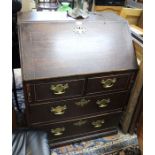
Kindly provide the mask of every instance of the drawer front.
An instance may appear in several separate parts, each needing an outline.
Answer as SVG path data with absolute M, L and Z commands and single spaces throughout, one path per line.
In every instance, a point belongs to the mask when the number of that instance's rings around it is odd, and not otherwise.
M 31 105 L 29 114 L 30 116 L 30 123 L 37 123 L 50 122 L 62 120 L 79 117 L 87 115 L 97 114 L 122 108 L 126 101 L 127 100 L 128 92 L 122 92 L 120 93 L 115 93 L 103 95 L 93 96 L 91 97 L 79 98 L 71 100 L 60 101 L 56 102 L 51 102 L 51 103 L 34 106 L 32 106 Z
M 74 96 L 81 96 L 83 92 L 84 88 L 84 84 L 85 80 L 84 79 L 80 79 L 78 80 L 73 80 L 53 82 L 37 84 L 34 85 L 34 94 L 32 91 L 32 94 L 33 102 L 42 101 L 51 100 L 55 100 L 59 99 L 68 98 Z
M 121 112 L 117 112 L 115 113 L 114 113 L 102 115 L 95 117 L 88 118 L 82 119 L 80 119 L 69 121 L 50 124 L 45 125 L 41 126 L 35 126 L 35 127 L 43 130 L 48 132 L 49 136 L 49 140 L 55 141 L 53 140 L 59 140 L 59 138 L 62 142 L 63 138 L 70 137 L 75 135 L 75 136 L 83 134 L 90 132 L 96 132 L 105 129 L 109 128 L 116 127 L 118 126 L 121 115 Z
M 124 90 L 128 89 L 131 75 L 129 74 L 125 74 L 121 75 L 116 75 L 106 76 L 98 77 L 88 78 L 87 90 L 87 94 L 91 94 L 101 92 L 113 91 Z

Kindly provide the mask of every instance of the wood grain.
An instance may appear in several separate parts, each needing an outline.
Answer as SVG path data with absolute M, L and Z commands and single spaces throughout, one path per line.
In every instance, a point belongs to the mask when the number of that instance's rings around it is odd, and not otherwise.
M 134 41 L 135 49 L 137 56 L 138 62 L 139 60 L 139 70 L 137 74 L 137 75 L 133 88 L 132 88 L 128 104 L 126 110 L 124 114 L 123 120 L 121 124 L 122 124 L 122 128 L 125 133 L 128 132 L 130 126 L 132 121 L 132 117 L 133 117 L 136 106 L 138 102 L 139 96 L 143 87 L 143 47 L 141 45 Z
M 125 105 L 128 98 L 128 91 L 124 91 L 126 92 L 111 93 L 107 94 L 95 95 L 91 96 L 87 96 L 80 98 L 76 98 L 54 102 L 49 102 L 42 104 L 35 104 L 31 105 L 29 112 L 30 116 L 30 120 L 31 124 L 36 124 L 48 122 L 56 122 L 62 120 L 71 119 L 80 117 L 84 117 L 89 115 L 91 116 L 97 114 L 102 114 L 103 112 L 112 111 L 120 109 L 122 109 L 124 105 Z M 62 115 L 55 115 L 51 110 L 52 107 L 56 107 L 58 106 L 62 106 L 60 107 L 66 106 L 66 109 Z M 98 106 L 97 101 L 100 101 L 104 99 L 109 100 L 109 102 L 106 107 L 99 107 L 99 104 Z M 83 99 L 90 102 L 82 106 L 76 104 L 79 102 L 81 102 L 82 98 Z M 41 112 L 44 116 L 40 115 Z
M 122 7 L 120 6 L 97 6 L 97 5 L 94 7 L 95 11 L 111 11 L 117 13 L 119 15 L 122 9 Z
M 18 18 L 20 45 L 20 51 L 24 91 L 26 102 L 26 109 L 27 123 L 29 127 L 35 127 L 47 131 L 51 140 L 52 146 L 85 139 L 92 138 L 103 135 L 108 135 L 113 133 L 117 133 L 117 128 L 125 106 L 127 103 L 130 91 L 132 87 L 136 73 L 138 67 L 128 24 L 124 19 L 113 13 L 106 12 L 102 13 L 90 13 L 89 18 L 82 20 L 74 20 L 62 14 L 50 13 L 45 13 L 30 13 L 20 14 Z M 66 89 L 65 93 L 59 96 L 50 91 L 51 85 L 65 84 L 68 83 L 69 88 Z M 51 128 L 61 128 L 65 126 L 66 129 L 62 137 L 56 137 L 51 134 Z M 103 118 L 105 121 L 100 129 L 92 127 L 91 122 Z M 73 122 L 88 119 L 86 124 L 80 128 L 73 126 Z M 81 99 L 91 100 L 86 107 L 78 107 L 76 103 L 81 101 Z M 110 78 L 116 78 L 115 84 L 107 88 L 103 84 Z M 53 109 L 55 109 L 59 105 L 57 114 L 62 114 L 62 105 L 65 109 L 64 115 L 60 116 L 61 117 L 53 115 Z M 103 99 L 108 101 L 109 105 L 100 110 L 99 103 Z M 101 79 L 103 83 L 101 85 Z
M 80 137 L 81 133 L 84 134 L 86 133 L 100 131 L 108 128 L 112 128 L 118 126 L 120 117 L 121 116 L 121 112 L 119 110 L 118 112 L 112 113 L 106 113 L 106 114 L 94 117 L 86 117 L 81 119 L 77 119 L 68 121 L 61 122 L 60 120 L 58 123 L 52 123 L 41 125 L 34 125 L 35 128 L 39 128 L 44 130 L 48 132 L 49 134 L 49 140 L 54 141 L 52 142 L 58 141 L 62 141 L 66 139 L 67 138 L 76 136 Z M 51 129 L 55 129 L 56 128 L 65 128 L 65 129 L 62 135 L 59 136 L 55 136 L 51 133 Z M 104 120 L 104 122 L 101 127 L 95 128 L 92 124 L 92 122 L 99 120 Z M 86 122 L 80 126 L 74 125 L 79 121 L 82 120 Z
M 21 57 L 23 76 L 23 81 L 33 80 L 37 80 L 47 78 L 62 77 L 67 76 L 88 74 L 97 73 L 117 71 L 124 70 L 131 70 L 137 68 L 134 50 L 133 48 L 131 36 L 128 29 L 128 24 L 120 18 L 109 17 L 111 13 L 105 13 L 98 19 L 96 15 L 92 15 L 99 22 L 94 22 L 95 19 L 83 21 L 83 26 L 87 31 L 79 35 L 72 30 L 76 26 L 75 22 L 68 21 L 66 22 L 53 22 L 27 23 L 20 25 L 21 50 Z M 120 20 L 122 22 L 117 22 Z

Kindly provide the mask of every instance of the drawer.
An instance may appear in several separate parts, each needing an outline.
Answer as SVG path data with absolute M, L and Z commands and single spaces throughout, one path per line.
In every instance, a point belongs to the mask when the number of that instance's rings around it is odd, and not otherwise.
M 38 105 L 32 106 L 29 108 L 30 112 L 29 111 L 30 119 L 30 123 L 36 123 L 53 122 L 66 119 L 75 118 L 88 115 L 97 114 L 101 113 L 118 109 L 122 109 L 124 103 L 125 104 L 126 103 L 128 95 L 127 96 L 128 92 L 122 92 L 118 93 L 113 93 L 101 95 L 94 96 L 82 98 L 78 98 L 70 100 L 61 101 Z
M 81 96 L 83 94 L 84 88 L 84 84 L 85 80 L 83 79 L 80 79 L 76 80 L 70 80 L 60 81 L 44 83 L 34 84 L 34 85 L 30 87 L 31 96 L 30 96 L 32 104 L 36 104 L 34 102 L 44 101 L 49 100 L 55 100 L 59 99 L 68 98 L 76 96 Z
M 38 128 L 48 132 L 49 136 L 49 140 L 53 140 L 51 141 L 57 140 L 61 140 L 61 142 L 64 138 L 69 137 L 77 136 L 82 134 L 91 133 L 104 130 L 105 129 L 117 127 L 119 123 L 120 118 L 122 113 L 119 111 L 117 112 L 108 114 L 92 117 L 67 121 L 56 123 L 47 124 L 40 126 L 35 126 L 33 127 Z
M 101 92 L 113 91 L 124 90 L 128 89 L 130 81 L 131 75 L 132 74 L 122 74 L 120 75 L 112 75 L 108 76 L 96 77 L 88 78 L 87 89 L 87 94 L 91 94 Z

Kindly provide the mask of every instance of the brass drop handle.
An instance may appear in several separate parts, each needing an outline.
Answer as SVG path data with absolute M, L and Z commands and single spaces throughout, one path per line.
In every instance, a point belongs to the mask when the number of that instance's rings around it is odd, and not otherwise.
M 55 136 L 59 136 L 64 134 L 63 133 L 65 130 L 65 128 L 63 127 L 61 128 L 59 128 L 51 129 L 51 133 Z
M 113 86 L 116 82 L 117 81 L 116 78 L 112 78 L 114 79 L 105 79 L 107 80 L 103 79 L 101 80 L 101 84 L 102 84 L 104 88 L 109 88 L 113 87 Z
M 96 103 L 98 106 L 98 107 L 102 108 L 107 107 L 110 102 L 110 99 L 109 98 L 107 99 L 98 100 Z
M 83 107 L 87 105 L 90 101 L 91 100 L 81 99 L 80 101 L 75 103 L 77 106 Z
M 102 127 L 103 123 L 104 125 L 104 120 L 96 120 L 98 121 L 93 121 L 91 124 L 95 127 L 93 128 L 98 128 Z
M 63 106 L 61 106 L 51 107 L 51 110 L 50 111 L 55 115 L 63 115 L 64 114 L 66 109 L 67 109 L 67 106 L 65 105 Z
M 76 122 L 72 125 L 80 127 L 81 126 L 87 123 L 87 121 L 85 120 L 80 120 Z
M 66 89 L 70 87 L 69 86 L 67 82 L 66 84 L 62 85 L 64 84 L 51 85 L 50 90 L 52 90 L 54 94 L 59 95 L 64 94 Z

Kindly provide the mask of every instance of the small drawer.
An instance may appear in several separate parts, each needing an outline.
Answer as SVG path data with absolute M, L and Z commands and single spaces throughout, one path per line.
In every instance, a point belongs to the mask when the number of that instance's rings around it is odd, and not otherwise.
M 97 114 L 118 109 L 122 109 L 123 105 L 126 103 L 128 95 L 127 96 L 128 92 L 122 92 L 118 93 L 113 93 L 101 95 L 92 96 L 88 97 L 78 98 L 70 100 L 61 101 L 48 103 L 47 104 L 43 104 L 32 106 L 30 106 L 29 111 L 30 119 L 30 123 L 34 124 L 41 123 L 53 122 L 67 119 L 74 118 L 75 118 L 88 115 Z
M 79 79 L 77 80 L 72 80 L 60 81 L 44 83 L 34 84 L 34 85 L 29 88 L 31 88 L 30 93 L 31 91 L 31 97 L 30 97 L 32 104 L 36 104 L 34 103 L 36 102 L 51 100 L 55 100 L 59 99 L 68 98 L 76 96 L 81 96 L 83 94 L 84 88 L 84 84 L 85 80 L 83 79 Z
M 87 94 L 91 94 L 95 93 L 111 91 L 125 90 L 128 89 L 131 76 L 131 74 L 123 74 L 119 75 L 115 75 L 107 76 L 98 77 L 88 78 L 87 89 Z
M 49 140 L 53 140 L 51 141 L 57 140 L 61 140 L 61 142 L 64 138 L 69 137 L 77 136 L 82 134 L 91 133 L 103 130 L 109 128 L 117 127 L 119 123 L 120 118 L 122 113 L 120 111 L 113 113 L 111 113 L 107 114 L 93 117 L 77 119 L 75 120 L 66 121 L 57 123 L 53 123 L 44 125 L 33 126 L 35 127 L 43 130 L 49 133 Z

